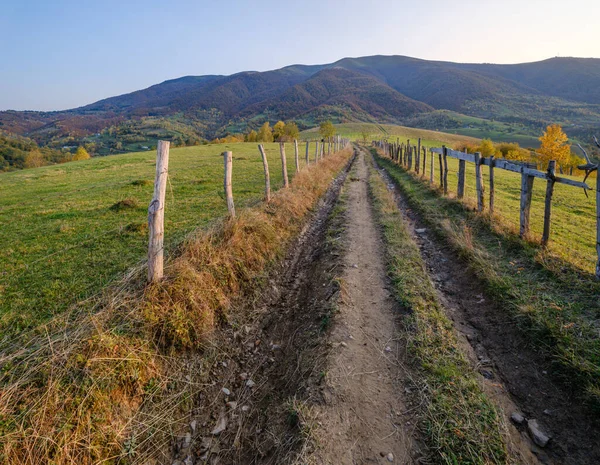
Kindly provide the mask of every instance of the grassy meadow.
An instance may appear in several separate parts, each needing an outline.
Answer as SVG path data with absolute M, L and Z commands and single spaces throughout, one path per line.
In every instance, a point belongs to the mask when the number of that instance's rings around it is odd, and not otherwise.
M 156 154 L 152 151 L 105 157 L 3 174 L 0 186 L 0 242 L 5 245 L 0 252 L 0 329 L 4 338 L 37 324 L 99 293 L 105 286 L 144 261 L 147 248 L 147 208 L 152 196 Z M 264 186 L 263 166 L 256 143 L 224 144 L 171 149 L 165 219 L 165 247 L 167 255 L 194 229 L 207 225 L 213 220 L 226 214 L 226 205 L 222 194 L 223 171 L 222 151 L 233 150 L 233 191 L 237 207 L 253 205 L 262 198 Z M 283 184 L 278 144 L 265 144 L 269 159 L 272 189 L 277 189 Z M 286 145 L 287 164 L 290 177 L 294 174 L 294 152 L 291 144 Z

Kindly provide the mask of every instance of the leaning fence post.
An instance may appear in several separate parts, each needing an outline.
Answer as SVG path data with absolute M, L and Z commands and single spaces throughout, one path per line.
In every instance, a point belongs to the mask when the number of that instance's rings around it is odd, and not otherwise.
M 228 211 L 231 217 L 235 217 L 235 210 L 232 189 L 232 151 L 223 152 L 224 162 L 224 187 L 227 205 Z
M 148 254 L 148 282 L 156 282 L 163 278 L 164 246 L 164 217 L 166 186 L 168 174 L 169 150 L 170 142 L 166 141 L 158 141 L 157 149 L 156 170 L 153 197 L 148 210 L 149 241 Z
M 476 186 L 476 190 L 478 210 L 481 213 L 484 209 L 484 190 L 482 173 L 481 166 L 481 153 L 477 152 L 475 155 L 475 166 Z
M 523 166 L 521 174 L 521 184 L 520 207 L 520 237 L 524 238 L 529 234 L 530 211 L 532 196 L 534 177 L 526 174 Z
M 265 199 L 268 203 L 270 200 L 270 176 L 268 162 L 267 157 L 262 144 L 259 144 L 258 147 L 262 158 L 264 170 L 265 180 Z
M 491 216 L 494 211 L 495 189 L 494 171 L 495 157 L 490 155 L 489 162 L 489 183 L 490 187 L 489 200 L 489 210 Z
M 298 142 L 295 138 L 294 140 L 295 157 L 295 161 L 296 173 L 300 172 L 299 171 L 299 157 L 298 146 Z
M 541 242 L 543 246 L 546 246 L 549 240 L 550 233 L 551 215 L 551 205 L 555 180 L 555 173 L 556 161 L 552 160 L 549 163 L 547 172 L 548 176 L 546 191 L 545 202 L 544 219 L 542 240 Z
M 285 151 L 285 146 L 284 142 L 280 142 L 280 153 L 282 166 L 283 188 L 287 188 L 289 184 L 288 178 L 287 167 Z

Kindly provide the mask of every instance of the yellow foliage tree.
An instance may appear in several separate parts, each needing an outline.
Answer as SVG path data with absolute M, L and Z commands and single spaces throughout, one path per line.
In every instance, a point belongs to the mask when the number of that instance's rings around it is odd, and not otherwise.
M 571 156 L 571 151 L 567 136 L 563 131 L 561 126 L 557 124 L 549 126 L 540 138 L 541 146 L 539 150 L 540 157 L 543 167 L 547 167 L 550 160 L 554 160 L 561 166 L 566 166 L 568 163 Z
M 85 160 L 91 158 L 89 154 L 86 149 L 82 146 L 79 146 L 76 152 L 73 157 L 73 161 Z
M 485 157 L 494 156 L 498 153 L 497 152 L 496 148 L 493 142 L 489 139 L 483 139 L 480 144 L 478 148 L 478 150 L 484 158 Z
M 320 125 L 319 131 L 322 138 L 326 138 L 334 136 L 336 132 L 335 127 L 332 122 L 328 120 L 329 121 L 322 122 Z
M 273 134 L 269 122 L 265 122 L 261 127 L 258 132 L 257 137 L 257 141 L 260 142 L 273 142 Z
M 246 142 L 257 142 L 257 132 L 253 130 L 251 130 L 246 136 Z
M 282 121 L 278 121 L 273 127 L 273 138 L 276 142 L 281 140 L 285 133 L 285 123 Z

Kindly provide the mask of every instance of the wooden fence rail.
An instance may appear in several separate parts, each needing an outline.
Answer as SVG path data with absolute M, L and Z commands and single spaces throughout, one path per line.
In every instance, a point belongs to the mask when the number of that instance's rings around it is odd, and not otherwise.
M 499 169 L 521 174 L 519 234 L 522 239 L 530 235 L 530 216 L 534 179 L 541 179 L 546 181 L 546 187 L 543 232 L 541 242 L 545 247 L 550 239 L 552 203 L 554 187 L 556 183 L 587 190 L 592 189 L 584 182 L 556 176 L 555 172 L 556 162 L 551 160 L 547 171 L 538 170 L 530 164 L 503 159 L 497 159 L 493 156 L 483 158 L 480 153 L 470 154 L 443 147 L 428 148 L 431 155 L 429 180 L 430 184 L 434 184 L 434 154 L 438 155 L 440 187 L 444 194 L 448 195 L 448 170 L 447 157 L 458 159 L 458 172 L 457 199 L 464 198 L 466 171 L 466 163 L 473 163 L 475 167 L 475 177 L 477 208 L 479 212 L 483 212 L 485 208 L 485 188 L 483 180 L 483 166 L 489 166 L 489 212 L 493 214 L 495 199 L 495 170 Z M 409 140 L 404 144 L 389 143 L 385 140 L 373 141 L 372 145 L 376 146 L 387 156 L 410 171 L 413 167 L 412 163 L 413 153 L 420 154 L 421 140 L 419 139 L 417 146 L 413 147 Z M 596 277 L 600 280 L 600 175 L 596 183 L 596 248 L 597 254 Z M 417 157 L 414 171 L 419 175 L 419 165 Z M 425 164 L 426 156 L 423 155 L 423 176 L 425 173 Z

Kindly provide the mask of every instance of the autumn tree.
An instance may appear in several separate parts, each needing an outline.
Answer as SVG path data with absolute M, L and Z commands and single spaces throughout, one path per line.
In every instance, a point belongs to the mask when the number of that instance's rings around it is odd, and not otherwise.
M 43 166 L 47 163 L 42 154 L 39 150 L 34 150 L 26 154 L 23 164 L 24 168 L 33 168 Z
M 284 136 L 285 140 L 290 141 L 295 140 L 293 139 L 298 139 L 299 135 L 299 129 L 296 123 L 292 121 L 285 124 L 284 132 Z
M 73 161 L 85 160 L 90 158 L 90 156 L 86 149 L 82 146 L 79 146 L 76 152 L 73 157 Z
M 336 132 L 335 128 L 333 124 L 330 120 L 329 120 L 322 122 L 320 125 L 319 132 L 322 138 L 326 138 L 334 136 Z
M 260 142 L 273 142 L 273 133 L 271 128 L 269 122 L 265 122 L 261 127 L 258 132 L 257 137 L 257 141 Z
M 258 133 L 254 130 L 251 130 L 246 136 L 246 142 L 257 142 Z
M 285 133 L 285 123 L 282 121 L 278 121 L 273 127 L 273 139 L 276 141 L 281 141 Z
M 483 139 L 480 144 L 478 148 L 478 150 L 484 158 L 485 157 L 494 156 L 498 153 L 497 152 L 496 148 L 493 142 L 489 139 Z
M 544 133 L 539 139 L 541 143 L 539 151 L 540 157 L 543 167 L 547 167 L 550 160 L 554 160 L 561 166 L 565 166 L 568 164 L 571 154 L 570 144 L 568 142 L 568 137 L 563 131 L 561 125 L 555 124 L 547 127 L 546 131 Z

